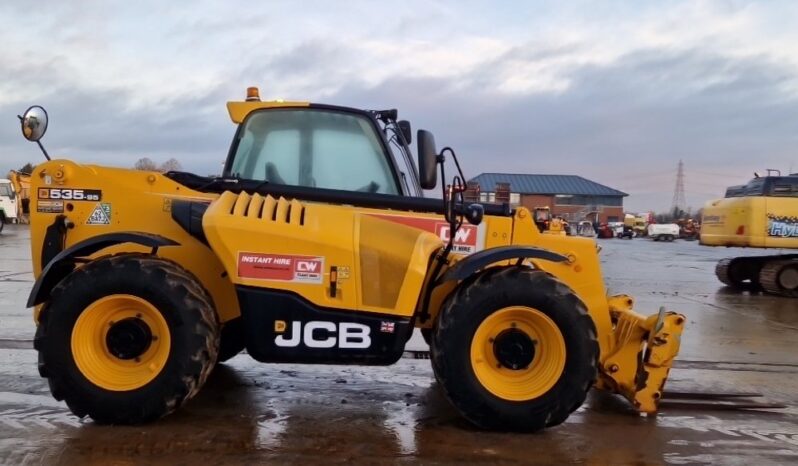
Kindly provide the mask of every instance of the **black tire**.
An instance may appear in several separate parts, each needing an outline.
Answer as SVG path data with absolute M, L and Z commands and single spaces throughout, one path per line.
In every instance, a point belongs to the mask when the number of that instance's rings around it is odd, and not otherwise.
M 57 400 L 64 400 L 72 412 L 79 417 L 89 416 L 100 424 L 138 424 L 155 420 L 174 411 L 197 393 L 206 380 L 216 361 L 219 342 L 218 322 L 211 298 L 193 275 L 172 261 L 145 254 L 122 254 L 95 260 L 73 272 L 53 289 L 51 299 L 42 311 L 34 345 L 39 352 L 39 373 L 48 379 L 51 392 Z M 136 389 L 124 391 L 112 391 L 92 383 L 79 369 L 72 352 L 71 343 L 73 329 L 79 316 L 90 305 L 106 295 L 132 295 L 146 301 L 156 308 L 168 325 L 170 341 L 168 358 L 163 368 L 151 381 Z
M 240 316 L 225 323 L 221 330 L 220 337 L 219 352 L 217 362 L 220 363 L 227 361 L 245 349 L 246 342 L 243 325 L 243 320 Z
M 588 314 L 585 306 L 572 290 L 546 272 L 520 267 L 490 269 L 471 283 L 460 287 L 445 303 L 437 322 L 431 356 L 434 371 L 448 398 L 465 417 L 480 428 L 495 430 L 529 432 L 560 424 L 583 403 L 597 376 L 599 350 L 594 322 Z M 525 306 L 534 308 L 543 313 L 555 323 L 565 343 L 565 364 L 559 378 L 548 391 L 534 399 L 522 401 L 511 401 L 496 396 L 483 386 L 475 374 L 470 355 L 472 339 L 483 320 L 495 312 L 510 306 Z
M 433 330 L 429 328 L 421 328 L 420 331 L 422 336 L 424 340 L 431 349 L 433 342 Z
M 0 213 L 0 232 L 2 232 L 4 228 L 6 221 L 5 215 L 2 213 Z

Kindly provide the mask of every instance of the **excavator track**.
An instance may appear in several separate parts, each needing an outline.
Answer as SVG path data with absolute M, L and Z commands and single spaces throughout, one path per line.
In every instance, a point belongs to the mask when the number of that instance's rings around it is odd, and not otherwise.
M 719 261 L 716 265 L 715 272 L 718 279 L 723 283 L 728 286 L 735 288 L 741 286 L 743 282 L 735 279 L 736 277 L 729 272 L 731 272 L 730 268 L 734 260 L 733 258 L 727 258 Z
M 716 264 L 715 272 L 718 279 L 723 283 L 733 288 L 747 290 L 752 289 L 756 290 L 761 289 L 760 278 L 760 270 L 768 261 L 773 259 L 778 256 L 756 256 L 752 257 L 743 257 L 729 258 L 721 260 Z
M 765 263 L 760 272 L 759 277 L 759 281 L 766 292 L 777 295 L 787 297 L 798 298 L 798 257 L 794 257 L 784 260 L 772 260 Z

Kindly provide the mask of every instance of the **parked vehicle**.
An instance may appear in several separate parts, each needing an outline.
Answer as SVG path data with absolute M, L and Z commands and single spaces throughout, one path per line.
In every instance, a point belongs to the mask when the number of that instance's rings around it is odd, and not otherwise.
M 647 234 L 655 241 L 663 241 L 672 242 L 674 239 L 679 237 L 680 231 L 679 225 L 675 224 L 649 224 L 647 230 Z
M 597 233 L 597 237 L 602 239 L 613 238 L 615 237 L 615 232 L 613 228 L 607 223 L 601 223 Z
M 578 236 L 594 238 L 596 237 L 596 232 L 593 225 L 590 221 L 580 221 L 577 227 L 577 234 Z
M 7 179 L 0 179 L 0 230 L 1 232 L 6 222 L 14 222 L 17 218 L 17 196 L 11 181 Z
M 741 256 L 723 259 L 716 266 L 716 276 L 723 284 L 738 289 L 761 289 L 770 294 L 786 297 L 798 298 L 798 254 L 786 250 L 798 250 L 798 172 L 783 177 L 778 170 L 768 170 L 768 176 L 756 176 L 745 185 L 728 187 L 725 198 L 708 201 L 704 207 L 700 227 L 700 244 L 707 246 L 773 249 L 775 253 L 758 256 Z
M 199 391 L 216 364 L 244 350 L 255 360 L 272 363 L 391 365 L 401 358 L 415 326 L 430 340 L 432 369 L 446 397 L 470 422 L 484 429 L 532 431 L 561 424 L 579 408 L 593 386 L 624 395 L 638 412 L 655 413 L 673 360 L 678 352 L 686 316 L 664 309 L 648 317 L 635 310 L 632 296 L 607 294 L 595 241 L 538 232 L 529 209 L 464 203 L 462 171 L 448 183 L 441 199 L 426 199 L 413 195 L 436 187 L 446 156 L 456 160 L 453 149 L 437 151 L 432 133 L 418 130 L 418 171 L 401 167 L 413 167 L 410 122 L 397 119 L 397 110 L 372 111 L 303 102 L 261 102 L 257 88 L 249 88 L 246 100 L 227 103 L 235 134 L 222 177 L 206 177 L 184 172 L 144 172 L 52 159 L 38 165 L 30 178 L 37 208 L 31 210 L 31 269 L 36 280 L 27 304 L 34 309 L 38 372 L 47 379 L 51 392 L 79 417 L 88 415 L 100 424 L 139 424 L 158 419 L 179 408 Z M 47 126 L 47 111 L 34 105 L 20 117 L 24 137 L 38 143 Z M 388 139 L 398 142 L 393 153 Z

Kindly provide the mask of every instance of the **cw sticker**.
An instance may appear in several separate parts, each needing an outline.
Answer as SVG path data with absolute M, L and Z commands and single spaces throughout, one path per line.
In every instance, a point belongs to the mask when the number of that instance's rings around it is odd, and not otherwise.
M 450 228 L 448 223 L 436 218 L 428 217 L 404 216 L 399 215 L 369 214 L 375 217 L 427 231 L 436 234 L 443 242 L 448 242 L 450 235 Z M 459 254 L 468 255 L 484 249 L 486 232 L 484 222 L 478 226 L 467 224 L 463 224 L 456 234 L 453 243 L 453 252 Z
M 111 222 L 111 204 L 107 203 L 98 203 L 86 222 L 87 225 L 109 225 Z
M 324 258 L 315 256 L 270 254 L 243 252 L 239 252 L 238 259 L 238 277 L 243 278 L 291 282 L 319 284 L 323 283 Z

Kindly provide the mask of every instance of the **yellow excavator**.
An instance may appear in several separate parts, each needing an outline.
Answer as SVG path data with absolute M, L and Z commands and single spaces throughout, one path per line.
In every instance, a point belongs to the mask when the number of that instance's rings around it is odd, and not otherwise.
M 746 184 L 729 187 L 724 198 L 707 202 L 703 208 L 700 235 L 700 244 L 708 246 L 717 246 L 774 249 L 798 249 L 798 173 L 784 176 L 777 170 L 768 170 L 768 176 L 756 176 Z M 798 254 L 783 253 L 759 256 L 745 256 L 723 259 L 716 265 L 716 275 L 721 282 L 733 288 L 761 290 L 771 294 L 794 298 L 798 297 Z

